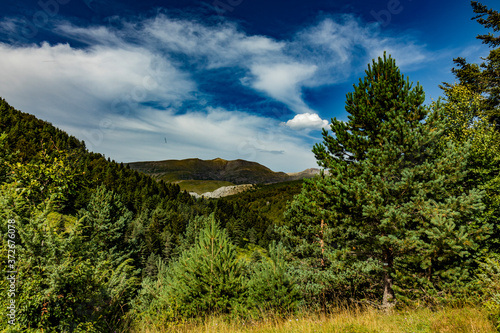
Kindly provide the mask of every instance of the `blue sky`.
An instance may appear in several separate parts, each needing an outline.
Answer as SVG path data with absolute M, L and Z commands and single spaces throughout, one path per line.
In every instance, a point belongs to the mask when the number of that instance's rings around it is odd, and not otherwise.
M 441 95 L 439 84 L 444 81 L 452 82 L 452 59 L 461 56 L 477 63 L 489 50 L 474 37 L 487 31 L 473 20 L 469 0 L 408 0 L 310 1 L 216 0 L 199 1 L 179 0 L 119 1 L 115 0 L 4 0 L 0 14 L 0 95 L 16 108 L 50 122 L 87 143 L 88 148 L 120 162 L 192 158 L 212 159 L 216 157 L 257 161 L 276 171 L 296 172 L 317 165 L 311 150 L 314 143 L 321 142 L 321 128 L 326 127 L 333 116 L 346 121 L 345 96 L 363 75 L 368 63 L 386 51 L 393 56 L 404 74 L 424 88 L 428 103 Z M 494 0 L 484 0 L 483 4 L 497 9 Z

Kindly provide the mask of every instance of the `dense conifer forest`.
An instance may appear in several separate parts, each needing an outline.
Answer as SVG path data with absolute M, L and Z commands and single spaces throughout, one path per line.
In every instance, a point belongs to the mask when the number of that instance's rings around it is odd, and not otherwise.
M 0 220 L 1 234 L 0 261 L 7 278 L 0 281 L 1 290 L 11 296 L 0 298 L 0 317 L 13 319 L 0 321 L 0 329 L 11 332 L 141 332 L 145 326 L 167 331 L 192 320 L 202 320 L 214 315 L 258 321 L 270 316 L 283 317 L 302 312 L 329 314 L 339 307 L 369 307 L 388 315 L 400 309 L 458 307 L 471 303 L 485 310 L 492 325 L 500 328 L 500 170 L 499 89 L 500 37 L 490 34 L 477 37 L 492 48 L 482 64 L 472 64 L 461 58 L 455 59 L 455 83 L 442 83 L 445 98 L 425 106 L 425 90 L 402 73 L 389 53 L 373 61 L 345 99 L 348 122 L 332 119 L 331 131 L 323 130 L 323 142 L 311 147 L 320 167 L 327 171 L 312 179 L 257 187 L 251 191 L 220 199 L 196 199 L 165 180 L 157 180 L 86 149 L 85 143 L 0 99 Z M 472 6 L 478 22 L 497 33 L 500 29 L 500 13 L 473 1 Z

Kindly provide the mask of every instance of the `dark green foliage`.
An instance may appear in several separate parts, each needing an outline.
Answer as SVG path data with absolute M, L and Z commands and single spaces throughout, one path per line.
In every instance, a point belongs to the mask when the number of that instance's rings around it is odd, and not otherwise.
M 257 256 L 258 262 L 251 267 L 250 278 L 247 283 L 248 293 L 248 301 L 250 309 L 257 310 L 273 310 L 277 312 L 287 313 L 294 310 L 300 301 L 300 297 L 295 285 L 294 280 L 289 271 L 287 262 L 285 259 L 286 252 L 282 244 L 276 244 L 274 241 L 269 247 L 269 258 Z M 254 253 L 260 253 L 256 251 Z
M 242 265 L 236 260 L 236 248 L 231 243 L 225 231 L 220 229 L 213 216 L 200 234 L 197 242 L 194 247 L 182 254 L 178 261 L 173 264 L 168 273 L 168 279 L 171 296 L 173 301 L 183 314 L 190 316 L 194 316 L 200 313 L 227 312 L 236 307 L 241 303 L 245 295 L 242 280 Z
M 488 121 L 488 116 L 481 112 L 481 108 L 485 98 L 462 85 L 451 86 L 445 91 L 446 102 L 443 106 L 442 115 L 444 119 L 445 133 L 443 140 L 443 144 L 450 141 L 456 145 L 456 149 L 461 150 L 464 145 L 470 145 L 470 151 L 467 161 L 467 176 L 463 185 L 466 190 L 477 187 L 485 191 L 485 195 L 483 199 L 486 209 L 481 217 L 494 227 L 493 234 L 487 241 L 490 251 L 498 252 L 500 248 L 500 226 L 498 222 L 500 217 L 500 132 L 495 129 L 495 125 Z
M 486 28 L 491 28 L 495 32 L 500 32 L 500 14 L 496 10 L 490 9 L 483 5 L 477 1 L 471 1 L 471 3 L 473 10 L 477 15 L 472 19 L 476 19 L 478 23 L 482 25 Z M 483 41 L 484 44 L 488 44 L 492 47 L 500 46 L 500 37 L 494 36 L 491 32 L 486 35 L 478 35 L 477 38 Z
M 392 112 L 404 109 L 404 121 L 415 122 L 422 120 L 426 112 L 422 104 L 426 98 L 421 86 L 412 87 L 408 79 L 401 75 L 393 59 L 387 59 L 384 53 L 384 59 L 369 65 L 365 75 L 354 88 L 354 92 L 348 93 L 345 108 L 349 114 L 347 123 L 333 118 L 331 126 L 331 130 L 335 133 L 335 137 L 329 135 L 327 131 L 323 128 L 323 144 L 316 144 L 313 150 L 319 165 L 325 168 L 334 170 L 351 162 L 365 160 L 368 148 L 384 144 L 385 138 L 380 135 L 380 130 L 384 123 L 389 120 Z
M 459 81 L 459 83 L 476 93 L 485 95 L 486 99 L 482 102 L 481 113 L 487 115 L 490 121 L 495 124 L 500 131 L 500 77 L 499 73 L 500 63 L 500 36 L 496 36 L 490 32 L 488 34 L 476 36 L 485 44 L 493 48 L 488 55 L 480 65 L 468 63 L 466 59 L 461 57 L 454 59 L 455 64 L 458 68 L 453 68 L 452 72 Z M 472 19 L 476 19 L 479 24 L 496 32 L 500 31 L 500 14 L 495 10 L 489 8 L 477 1 L 471 1 L 472 8 L 476 16 Z M 446 91 L 452 88 L 452 84 L 444 83 L 441 87 Z
M 496 123 L 497 127 L 500 126 L 500 77 L 499 73 L 500 65 L 500 36 L 495 36 L 491 33 L 484 35 L 478 35 L 477 38 L 481 40 L 485 44 L 489 45 L 492 49 L 481 65 L 482 70 L 479 81 L 479 88 L 484 88 L 477 92 L 488 95 L 483 105 L 484 111 L 489 115 L 491 121 Z M 500 32 L 500 14 L 497 10 L 490 9 L 475 0 L 471 2 L 475 14 L 478 14 L 473 18 L 480 24 L 486 28 L 490 28 L 495 32 Z
M 57 210 L 56 201 L 63 193 L 55 191 L 59 188 L 62 192 L 67 185 L 65 182 L 72 178 L 71 169 L 63 168 L 64 172 L 51 174 L 62 184 L 46 194 L 50 197 L 40 197 L 38 205 L 31 204 L 31 197 L 24 184 L 16 181 L 0 184 L 0 208 L 2 220 L 16 219 L 16 254 L 17 286 L 16 301 L 18 305 L 16 315 L 17 327 L 63 332 L 76 332 L 80 331 L 93 332 L 107 332 L 117 328 L 126 305 L 135 292 L 138 282 L 135 277 L 137 273 L 129 261 L 123 261 L 114 266 L 110 262 L 95 255 L 93 245 L 84 237 L 85 227 L 81 220 L 70 218 L 57 218 L 51 217 Z M 31 177 L 35 183 L 40 181 L 38 172 L 34 171 Z M 6 242 L 3 238 L 1 250 L 2 254 L 6 254 Z M 6 307 L 7 298 L 2 298 L 2 312 Z M 104 241 L 104 237 L 100 239 L 93 239 L 93 242 Z M 66 165 L 68 161 L 63 159 L 61 165 Z M 5 226 L 2 222 L 2 232 Z
M 358 260 L 356 248 L 343 248 L 337 235 L 332 234 L 333 230 L 329 225 L 329 214 L 326 210 L 328 206 L 324 205 L 325 209 L 319 208 L 315 204 L 328 201 L 339 193 L 330 193 L 335 183 L 330 177 L 319 180 L 306 180 L 302 191 L 289 206 L 286 216 L 288 224 L 278 229 L 285 244 L 291 251 L 292 257 L 290 271 L 294 277 L 302 296 L 310 306 L 324 308 L 339 300 L 362 299 L 377 299 L 380 288 L 380 279 L 381 268 L 378 262 L 369 258 L 364 260 Z M 350 227 L 345 225 L 348 232 Z
M 181 238 L 179 247 L 177 249 L 178 253 L 181 254 L 185 251 L 187 251 L 197 243 L 200 233 L 206 227 L 209 220 L 202 216 L 197 216 L 189 221 L 188 225 L 184 234 Z
M 268 223 L 272 222 L 272 224 L 279 225 L 283 224 L 283 214 L 286 208 L 287 202 L 292 200 L 294 195 L 300 193 L 303 181 L 301 180 L 294 181 L 265 185 L 257 185 L 252 189 L 222 199 L 233 203 L 237 203 L 239 207 L 247 207 L 243 210 L 252 210 L 258 213 L 259 216 L 266 219 Z M 257 223 L 251 223 L 255 225 Z
M 269 228 L 273 229 L 274 223 L 260 213 L 257 207 L 253 207 L 247 202 L 238 200 L 234 200 L 223 198 L 210 200 L 206 203 L 207 214 L 213 212 L 216 219 L 221 222 L 221 227 L 226 228 L 230 237 L 234 244 L 240 247 L 244 247 L 251 242 L 263 247 L 267 247 L 270 242 L 273 238 L 272 232 L 269 232 Z M 249 236 L 253 237 L 252 241 Z
M 134 254 L 134 249 L 128 246 L 126 239 L 126 232 L 132 221 L 133 215 L 123 204 L 119 195 L 106 189 L 106 187 L 101 185 L 92 195 L 86 208 L 79 211 L 79 216 L 84 226 L 83 235 L 87 240 L 87 245 L 97 259 L 101 261 L 109 260 L 115 267 L 129 257 Z
M 470 171 L 468 178 L 468 186 L 477 186 L 486 191 L 484 202 L 487 208 L 483 218 L 494 225 L 494 233 L 490 239 L 491 250 L 498 251 L 500 244 L 498 240 L 500 236 L 500 172 L 500 164 L 499 160 L 500 144 L 499 134 L 500 130 L 500 37 L 488 31 L 488 34 L 478 35 L 477 38 L 492 48 L 484 62 L 478 65 L 469 63 L 463 58 L 454 59 L 457 68 L 453 68 L 452 72 L 459 81 L 457 85 L 445 83 L 441 87 L 446 94 L 448 105 L 447 112 L 449 116 L 457 118 L 458 113 L 460 119 L 469 122 L 468 128 L 459 127 L 459 131 L 463 137 L 450 135 L 456 144 L 461 145 L 466 141 L 470 139 L 473 145 L 472 154 L 467 166 Z M 476 16 L 472 18 L 486 28 L 497 34 L 500 30 L 500 14 L 495 10 L 489 8 L 477 1 L 471 1 L 472 8 Z M 489 128 L 496 129 L 496 133 Z M 452 129 L 448 125 L 447 130 Z
M 63 131 L 54 127 L 49 123 L 38 119 L 34 116 L 29 114 L 20 112 L 11 107 L 5 100 L 0 98 L 0 131 L 7 134 L 7 142 L 6 149 L 12 152 L 18 152 L 17 157 L 20 162 L 27 162 L 36 160 L 37 152 L 44 146 L 55 151 L 65 150 L 69 152 L 85 150 L 85 145 L 74 137 L 69 135 Z
M 143 277 L 148 277 L 154 279 L 157 277 L 158 271 L 158 266 L 157 264 L 160 259 L 161 261 L 161 256 L 156 255 L 152 252 L 147 259 L 146 263 L 143 270 Z
M 8 150 L 6 146 L 7 136 L 5 133 L 1 133 L 0 136 L 0 184 L 6 182 L 10 176 L 10 172 L 9 174 L 10 169 L 9 164 L 11 164 L 13 159 L 13 154 Z
M 444 129 L 439 116 L 440 104 L 435 105 L 435 112 L 426 118 L 428 111 L 423 105 L 424 93 L 418 85 L 414 88 L 399 72 L 394 60 L 384 56 L 370 66 L 365 76 L 347 97 L 346 108 L 350 115 L 347 123 L 333 119 L 331 127 L 335 137 L 324 131 L 324 143 L 315 146 L 313 150 L 320 164 L 328 169 L 329 174 L 306 182 L 303 190 L 287 210 L 288 226 L 281 231 L 299 262 L 297 266 L 301 276 L 308 277 L 315 271 L 321 272 L 310 282 L 305 280 L 301 290 L 312 299 L 326 302 L 337 295 L 359 297 L 363 294 L 383 300 L 383 306 L 389 306 L 396 295 L 401 300 L 422 290 L 424 294 L 431 291 L 456 291 L 452 285 L 472 280 L 470 268 L 481 249 L 478 242 L 487 238 L 491 228 L 480 220 L 482 192 L 472 189 L 462 192 L 460 187 L 466 175 L 467 145 L 459 153 L 451 143 L 444 148 L 439 142 Z M 330 288 L 350 285 L 341 291 L 335 291 Z
M 102 154 L 91 153 L 86 150 L 84 143 L 56 128 L 49 123 L 38 119 L 32 115 L 15 110 L 4 100 L 0 98 L 0 133 L 4 131 L 7 135 L 4 145 L 8 151 L 17 152 L 15 161 L 25 165 L 27 162 L 44 164 L 44 158 L 52 158 L 63 150 L 67 155 L 69 164 L 76 171 L 74 176 L 78 178 L 78 182 L 72 182 L 70 186 L 78 186 L 78 190 L 67 194 L 65 212 L 74 214 L 78 209 L 85 207 L 93 189 L 102 184 L 121 195 L 126 206 L 134 212 L 138 212 L 144 204 L 153 205 L 163 198 L 173 199 L 178 197 L 185 201 L 191 200 L 188 194 L 180 195 L 180 190 L 178 186 L 155 181 L 149 177 L 115 162 L 107 161 Z
M 236 258 L 236 248 L 231 242 L 226 232 L 219 227 L 212 215 L 204 224 L 194 245 L 188 250 L 182 253 L 178 260 L 171 263 L 168 267 L 160 262 L 157 281 L 146 279 L 143 284 L 143 291 L 137 307 L 141 313 L 154 313 L 158 311 L 172 312 L 182 317 L 190 317 L 214 313 L 226 313 L 240 307 L 244 301 L 246 294 L 243 283 L 243 266 Z
M 65 151 L 54 151 L 49 154 L 45 150 L 39 152 L 36 157 L 36 162 L 31 161 L 26 163 L 14 162 L 8 163 L 10 170 L 9 180 L 14 181 L 23 191 L 25 197 L 32 206 L 36 206 L 49 197 L 53 196 L 57 202 L 57 206 L 60 210 L 64 208 L 68 202 L 70 197 L 76 192 L 76 188 L 82 184 L 82 180 L 81 175 L 71 170 L 70 161 L 71 156 Z M 10 156 L 10 160 L 15 160 Z

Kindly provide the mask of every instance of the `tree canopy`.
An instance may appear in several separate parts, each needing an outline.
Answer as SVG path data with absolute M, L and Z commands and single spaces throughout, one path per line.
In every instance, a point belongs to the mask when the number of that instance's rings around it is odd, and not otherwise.
M 486 238 L 490 231 L 490 225 L 481 223 L 479 217 L 484 207 L 482 203 L 483 193 L 475 188 L 461 191 L 467 172 L 466 168 L 469 146 L 465 143 L 458 152 L 452 143 L 441 144 L 444 131 L 441 106 L 438 102 L 431 108 L 423 106 L 424 94 L 419 84 L 413 88 L 400 72 L 392 58 L 384 56 L 373 62 L 352 93 L 347 94 L 346 109 L 350 114 L 346 123 L 332 118 L 332 135 L 323 131 L 323 143 L 313 148 L 319 165 L 325 166 L 328 172 L 322 176 L 306 183 L 302 192 L 291 204 L 287 213 L 289 224 L 283 230 L 294 255 L 302 259 L 299 269 L 305 277 L 317 270 L 322 272 L 304 286 L 304 292 L 309 288 L 316 290 L 316 297 L 334 297 L 340 287 L 351 285 L 344 291 L 372 293 L 388 308 L 394 300 L 396 290 L 400 299 L 408 298 L 413 288 L 429 293 L 438 292 L 459 281 L 465 282 L 473 277 L 468 269 L 480 252 L 479 245 L 475 240 Z M 353 284 L 359 284 L 357 291 L 353 290 Z

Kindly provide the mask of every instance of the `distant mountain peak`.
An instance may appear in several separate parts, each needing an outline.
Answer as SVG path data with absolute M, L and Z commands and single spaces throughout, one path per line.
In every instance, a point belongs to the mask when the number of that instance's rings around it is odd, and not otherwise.
M 229 182 L 235 184 L 260 184 L 275 183 L 313 177 L 314 175 L 319 174 L 319 170 L 315 169 L 310 169 L 297 173 L 287 174 L 283 172 L 275 172 L 259 163 L 240 159 L 234 160 L 226 160 L 219 157 L 211 160 L 202 160 L 198 158 L 193 158 L 181 160 L 172 160 L 141 162 L 128 163 L 131 168 L 170 182 L 193 181 L 220 181 Z

